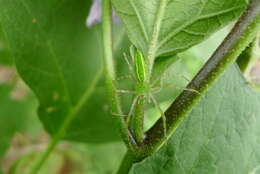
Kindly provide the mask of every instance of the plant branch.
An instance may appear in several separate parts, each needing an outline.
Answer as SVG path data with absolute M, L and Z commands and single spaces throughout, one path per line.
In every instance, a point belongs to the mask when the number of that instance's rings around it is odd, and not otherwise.
M 105 64 L 105 70 L 107 73 L 108 78 L 111 80 L 115 79 L 116 76 L 115 71 L 113 57 L 113 52 L 112 33 L 111 15 L 112 14 L 110 0 L 104 0 L 102 5 L 103 9 L 102 25 L 103 43 L 104 58 Z
M 203 95 L 224 72 L 236 59 L 240 54 L 249 44 L 253 40 L 260 28 L 260 0 L 251 0 L 247 9 L 244 13 L 240 18 L 230 33 L 223 42 L 214 53 L 204 66 L 187 86 L 188 89 L 192 89 L 197 91 L 201 94 L 189 91 L 183 91 L 172 104 L 165 113 L 167 121 L 167 136 L 170 137 L 192 109 L 195 105 L 199 102 Z M 165 141 L 163 125 L 163 120 L 161 119 L 156 122 L 156 124 L 147 132 L 145 141 L 144 139 L 142 153 L 144 153 L 144 157 L 157 150 Z
M 102 3 L 103 11 L 102 9 L 103 14 L 102 19 L 102 24 L 103 46 L 104 57 L 105 67 L 105 75 L 107 88 L 108 96 L 109 100 L 110 98 L 111 105 L 111 109 L 113 113 L 118 113 L 122 116 L 122 111 L 120 102 L 119 97 L 116 90 L 115 81 L 116 78 L 115 69 L 113 57 L 113 51 L 112 30 L 112 9 L 110 0 L 103 0 L 103 5 Z M 123 117 L 117 117 L 119 120 L 121 126 L 121 130 L 123 139 L 128 147 L 133 150 L 137 148 L 133 137 L 127 126 L 126 121 Z

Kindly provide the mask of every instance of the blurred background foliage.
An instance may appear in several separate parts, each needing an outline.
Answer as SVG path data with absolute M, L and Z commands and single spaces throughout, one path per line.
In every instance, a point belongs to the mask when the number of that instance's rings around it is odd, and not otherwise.
M 38 101 L 32 92 L 25 84 L 17 74 L 12 56 L 8 49 L 8 42 L 5 41 L 3 33 L 0 26 L 0 121 L 0 153 L 1 167 L 4 173 L 17 174 L 26 174 L 28 169 L 35 163 L 32 163 L 41 153 L 46 148 L 49 138 L 37 116 Z M 54 151 L 41 171 L 42 174 L 50 173 L 65 174 L 111 174 L 115 172 L 126 150 L 122 142 L 118 142 L 102 144 L 87 144 L 63 141 Z M 191 80 L 192 78 L 217 47 L 229 31 L 230 25 L 215 34 L 207 40 L 200 44 L 180 54 L 181 59 L 178 62 L 171 66 L 165 76 L 165 82 L 176 84 L 177 88 L 173 89 L 164 89 L 162 93 L 157 97 L 161 104 L 162 108 L 167 108 L 172 101 L 173 96 L 177 96 L 188 82 L 186 78 Z M 123 76 L 127 75 L 128 70 L 121 53 L 127 52 L 129 46 L 129 42 L 121 25 L 115 25 L 115 36 L 114 34 L 115 44 L 120 48 L 115 57 L 117 57 L 118 76 Z M 260 62 L 256 53 L 249 70 L 245 71 L 246 77 L 254 82 L 256 86 L 260 84 L 259 78 L 260 70 Z M 147 107 L 145 126 L 147 130 L 158 118 L 159 114 L 157 110 Z M 128 87 L 132 85 L 127 79 L 123 79 L 120 83 L 124 87 Z M 129 96 L 122 96 L 126 106 L 129 104 Z M 92 42 L 88 44 L 97 44 Z M 165 97 L 163 96 L 170 96 L 170 98 Z M 97 38 L 98 43 L 100 39 Z

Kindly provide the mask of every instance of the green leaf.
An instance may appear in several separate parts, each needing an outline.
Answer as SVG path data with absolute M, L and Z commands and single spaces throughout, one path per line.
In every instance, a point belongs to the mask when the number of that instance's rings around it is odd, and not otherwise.
M 4 34 L 1 28 L 1 25 L 0 27 L 0 64 L 7 65 L 12 65 L 14 64 L 13 59 L 11 56 L 11 53 L 9 52 L 7 44 L 5 40 Z
M 100 39 L 97 35 L 99 30 L 99 26 L 91 30 L 86 28 L 85 21 L 90 7 L 91 1 L 81 0 L 74 1 L 68 0 L 47 0 L 43 1 L 37 0 L 0 0 L 0 23 L 4 30 L 11 49 L 14 55 L 18 71 L 27 84 L 30 86 L 40 101 L 40 107 L 38 112 L 41 120 L 49 133 L 54 134 L 61 127 L 65 127 L 70 124 L 65 138 L 69 140 L 97 143 L 101 143 L 120 139 L 116 121 L 107 108 L 108 104 L 105 100 L 106 96 L 103 81 L 99 80 L 102 73 L 102 53 L 99 45 Z
M 26 131 L 28 127 L 28 125 L 35 124 L 34 119 L 36 115 L 36 107 L 37 105 L 35 100 L 32 96 L 28 96 L 20 100 L 16 100 L 11 97 L 11 93 L 14 88 L 13 86 L 7 85 L 0 85 L 0 118 L 1 122 L 0 123 L 0 159 L 2 158 L 5 152 L 9 146 L 10 142 L 13 137 L 14 134 L 19 131 Z
M 142 162 L 134 166 L 131 173 L 153 174 L 157 173 L 164 174 L 223 174 L 236 174 L 240 173 L 246 174 L 257 173 L 256 169 L 260 167 L 260 152 L 259 148 L 260 142 L 260 129 L 259 125 L 260 119 L 260 93 L 250 88 L 245 80 L 242 76 L 237 67 L 232 66 L 206 94 L 201 101 L 193 110 L 190 114 L 176 131 L 167 144 L 156 153 Z
M 237 18 L 246 5 L 246 0 L 230 0 L 226 1 L 222 0 L 184 0 L 180 1 L 174 0 L 169 1 L 161 0 L 116 0 L 112 0 L 114 6 L 119 16 L 120 16 L 124 23 L 128 32 L 128 35 L 133 44 L 147 56 L 149 51 L 150 47 L 154 47 L 156 56 L 169 55 L 173 55 L 187 49 L 209 37 L 212 33 L 223 27 L 231 21 Z M 164 15 L 160 15 L 159 11 L 162 4 L 167 3 Z M 158 28 L 159 26 L 159 32 L 157 35 L 158 39 L 155 45 L 151 45 L 151 42 L 154 38 L 156 31 L 158 32 Z M 161 21 L 161 25 L 157 25 L 158 20 Z

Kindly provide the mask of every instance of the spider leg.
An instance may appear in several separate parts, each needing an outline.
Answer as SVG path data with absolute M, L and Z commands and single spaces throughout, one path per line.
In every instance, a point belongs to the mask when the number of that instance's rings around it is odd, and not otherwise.
M 127 124 L 129 124 L 131 116 L 132 116 L 134 109 L 138 99 L 140 96 L 138 95 L 136 96 L 135 96 L 131 105 L 130 110 L 127 117 Z
M 164 76 L 169 77 L 167 76 L 172 76 L 184 79 L 186 81 L 189 83 L 190 82 L 189 77 L 188 79 L 185 75 L 177 74 L 171 74 L 171 75 L 166 72 L 168 71 L 163 72 L 160 76 L 159 75 L 157 79 L 153 81 L 152 86 L 155 86 L 158 81 L 160 81 L 160 85 L 162 85 L 162 81 Z
M 135 91 L 125 90 L 116 90 L 117 93 L 130 94 L 136 94 L 136 92 Z
M 156 108 L 160 111 L 163 122 L 164 134 L 166 138 L 167 136 L 167 122 L 166 117 L 163 111 L 159 105 L 155 98 L 151 93 L 150 96 L 152 100 L 152 101 Z
M 152 83 L 151 86 L 155 86 L 159 81 L 160 85 L 163 83 L 163 77 L 165 76 L 165 72 L 164 72 L 156 78 Z
M 123 114 L 115 113 L 111 111 L 111 115 L 115 116 L 126 117 L 129 115 Z
M 152 85 L 152 91 L 153 93 L 157 93 L 160 92 L 163 87 L 163 79 L 160 79 L 159 83 L 159 87 L 154 87 L 153 86 L 155 86 L 156 82 L 154 85 Z
M 175 88 L 187 91 L 193 92 L 199 94 L 201 93 L 196 90 L 189 88 L 181 87 L 174 85 L 167 85 L 162 88 Z
M 128 129 L 128 135 L 130 140 L 133 144 L 137 146 L 137 143 L 131 131 Z
M 182 74 L 176 74 L 170 73 L 172 74 L 168 73 L 166 73 L 164 74 L 168 76 L 166 77 L 172 77 L 181 78 L 188 82 L 189 84 L 190 80 L 190 79 L 184 75 Z
M 128 136 L 131 142 L 135 145 L 137 145 L 137 143 L 131 131 L 131 130 L 128 129 Z M 119 116 L 127 118 L 128 115 L 122 114 L 113 113 L 111 110 L 111 114 L 115 116 Z M 123 124 L 125 124 L 126 127 L 128 127 L 128 124 L 125 119 L 123 120 L 125 120 Z
M 152 93 L 159 93 L 161 91 L 162 87 L 154 87 L 156 88 L 152 88 Z
M 126 53 L 123 53 L 123 56 L 127 64 L 130 71 L 133 71 L 134 69 L 130 62 Z
M 190 82 L 189 78 L 188 78 L 184 75 L 179 75 L 181 74 L 177 75 L 179 74 L 173 74 L 173 76 L 177 77 L 182 78 L 189 83 Z
M 157 85 L 157 87 L 153 87 L 154 86 L 155 86 L 156 83 L 155 82 L 153 86 L 152 84 L 152 88 L 153 89 L 151 89 L 153 93 L 158 93 L 162 90 L 163 86 L 163 79 L 160 79 L 159 84 L 159 88 Z
M 117 81 L 127 79 L 133 79 L 132 75 L 124 75 L 116 78 Z
M 132 75 L 132 78 L 136 79 L 135 78 L 134 71 L 135 73 L 134 68 L 130 62 L 128 57 L 124 52 L 123 56 L 128 66 L 128 68 L 130 71 Z
M 129 94 L 137 94 L 133 91 L 127 90 L 116 90 L 116 93 Z M 111 112 L 110 110 L 111 115 L 115 116 L 126 117 L 126 119 L 128 115 L 119 113 L 116 113 L 111 110 Z M 114 97 L 116 94 L 113 94 Z

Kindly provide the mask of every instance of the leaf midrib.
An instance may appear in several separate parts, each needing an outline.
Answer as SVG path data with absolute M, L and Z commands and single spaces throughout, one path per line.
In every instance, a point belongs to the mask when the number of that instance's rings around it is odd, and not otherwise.
M 93 79 L 93 81 L 89 87 L 84 91 L 82 96 L 79 100 L 76 105 L 73 106 L 70 94 L 67 86 L 68 86 L 63 72 L 61 67 L 60 67 L 56 52 L 55 51 L 52 44 L 51 40 L 48 40 L 47 38 L 46 31 L 40 26 L 38 22 L 36 22 L 36 24 L 40 31 L 43 33 L 46 40 L 46 43 L 49 50 L 52 56 L 51 56 L 55 64 L 57 69 L 58 75 L 61 81 L 61 83 L 64 89 L 66 97 L 68 98 L 69 106 L 69 110 L 67 115 L 66 115 L 62 125 L 60 127 L 61 130 L 65 123 L 66 125 L 66 120 L 70 120 L 69 123 L 73 120 L 73 119 L 78 113 L 83 106 L 83 105 L 89 98 L 93 92 L 93 90 L 100 78 L 103 71 L 103 69 L 100 69 L 96 74 Z M 27 12 L 29 16 L 34 17 L 33 13 L 23 0 L 21 0 L 21 4 L 23 5 Z M 64 127 L 68 128 L 67 127 L 68 125 Z
M 152 75 L 153 67 L 156 54 L 157 50 L 158 39 L 160 34 L 161 24 L 162 26 L 162 21 L 164 17 L 168 0 L 160 0 L 160 2 L 158 6 L 158 8 L 156 12 L 154 24 L 153 26 L 151 39 L 150 39 L 147 52 L 147 56 L 149 68 L 148 71 L 149 75 L 148 79 L 150 79 Z
M 145 26 L 143 22 L 142 18 L 134 2 L 132 1 L 134 0 L 129 0 L 130 2 L 131 7 L 132 7 L 136 14 L 140 27 L 141 30 L 145 38 L 146 43 L 147 43 L 149 42 L 148 33 L 145 28 Z

